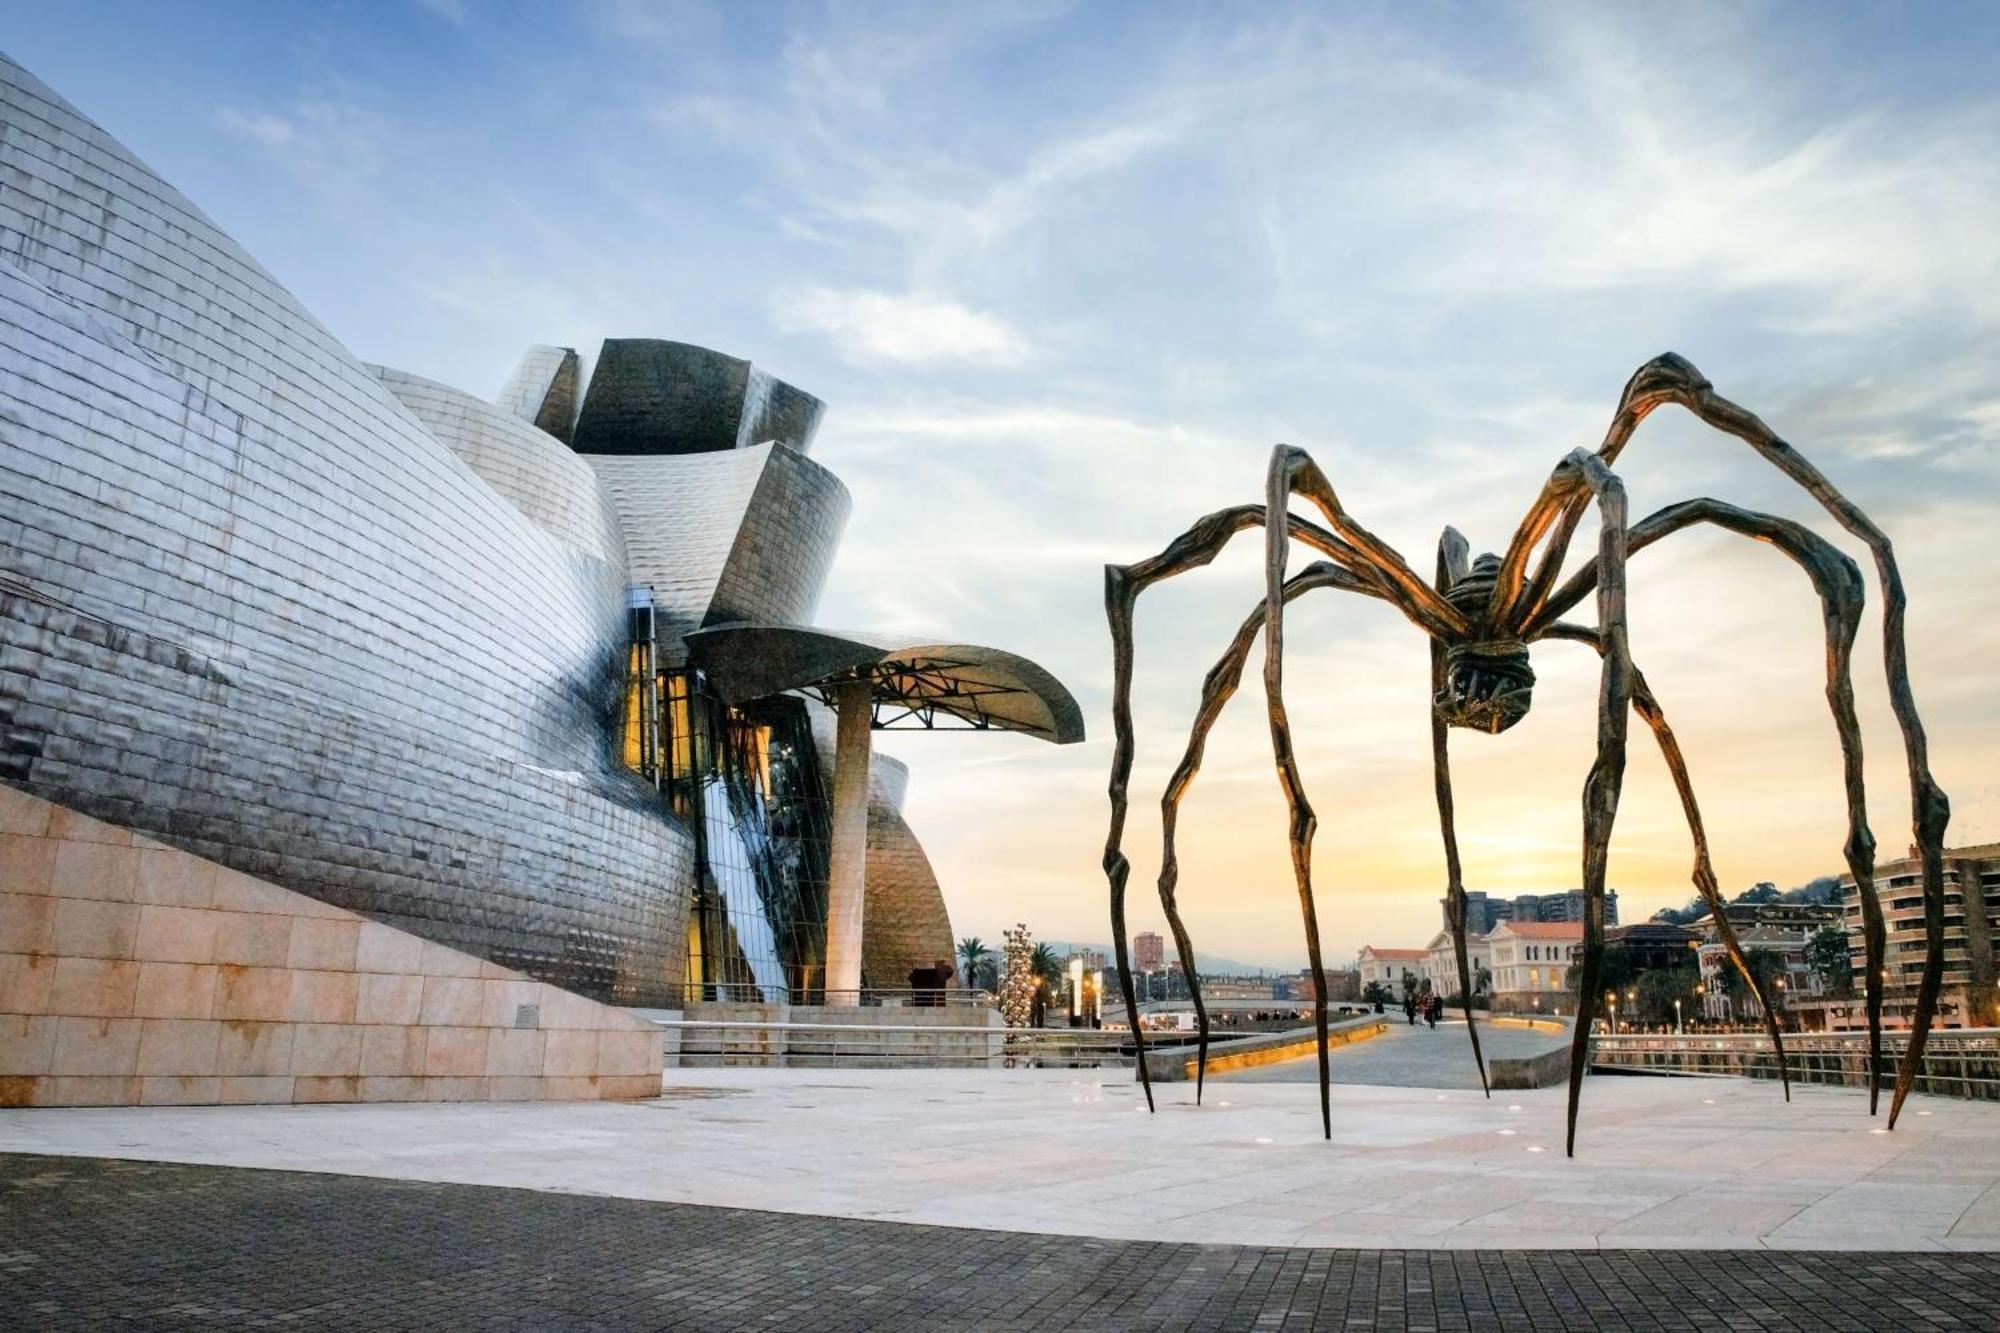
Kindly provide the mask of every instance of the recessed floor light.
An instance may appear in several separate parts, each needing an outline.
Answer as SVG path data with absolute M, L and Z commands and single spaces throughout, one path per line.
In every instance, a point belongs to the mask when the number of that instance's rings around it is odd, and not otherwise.
M 1523 1108 L 1518 1104 L 1510 1104 L 1507 1109 L 1511 1112 L 1520 1112 Z
M 1498 1131 L 1499 1134 L 1505 1136 L 1512 1136 L 1517 1134 L 1517 1131 L 1510 1129 L 1503 1129 Z
M 1532 1145 L 1527 1148 L 1527 1152 L 1536 1153 L 1540 1153 L 1545 1151 L 1545 1148 L 1539 1145 Z
M 1228 1107 L 1233 1104 L 1227 1100 L 1222 1100 L 1217 1103 L 1219 1106 Z
M 1921 1110 L 1916 1113 L 1920 1116 L 1930 1116 L 1934 1113 L 1929 1110 Z
M 1274 1139 L 1267 1137 L 1257 1137 L 1254 1142 L 1263 1145 L 1274 1144 Z

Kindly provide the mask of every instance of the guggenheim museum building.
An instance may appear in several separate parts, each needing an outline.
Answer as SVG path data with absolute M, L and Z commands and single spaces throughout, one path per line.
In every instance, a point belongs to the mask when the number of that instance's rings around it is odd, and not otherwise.
M 1030 661 L 995 648 L 818 628 L 813 617 L 850 509 L 846 487 L 811 451 L 825 408 L 810 394 L 731 354 L 652 337 L 528 349 L 493 400 L 356 358 L 195 206 L 31 74 L 0 57 L 0 785 L 583 996 L 627 1006 L 674 1007 L 701 997 L 840 1003 L 866 988 L 898 989 L 954 950 L 938 882 L 900 810 L 907 773 L 869 745 L 871 731 L 893 726 L 1016 730 L 1062 744 L 1082 737 L 1079 709 L 1061 684 Z

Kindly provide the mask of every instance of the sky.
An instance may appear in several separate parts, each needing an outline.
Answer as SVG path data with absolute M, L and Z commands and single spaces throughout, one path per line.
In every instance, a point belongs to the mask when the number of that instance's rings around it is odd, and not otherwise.
M 906 813 L 931 855 L 959 934 L 1108 940 L 1103 872 L 1111 669 L 1100 569 L 1152 555 L 1204 512 L 1256 499 L 1275 442 L 1308 449 L 1354 515 L 1427 571 L 1444 524 L 1499 550 L 1557 461 L 1598 441 L 1629 373 L 1657 352 L 1678 351 L 1810 457 L 1895 538 L 1910 595 L 1910 666 L 1959 844 L 2000 839 L 2000 609 L 1994 566 L 2000 451 L 2000 10 L 1991 5 L 1683 6 L 1372 5 L 488 3 L 48 3 L 0 0 L 0 46 L 100 122 L 229 231 L 359 356 L 491 395 L 528 344 L 665 336 L 743 355 L 831 404 L 813 454 L 848 483 L 855 509 L 818 618 L 826 626 L 932 633 L 1024 652 L 1062 677 L 1083 705 L 1091 739 L 1065 748 L 1005 735 L 881 735 L 914 769 Z M 1781 555 L 1729 535 L 1688 533 L 1645 551 L 1631 568 L 1632 648 L 1687 750 L 1725 889 L 1839 873 L 1845 827 L 1815 598 Z M 1306 786 L 1319 814 L 1316 887 L 1326 953 L 1424 944 L 1438 928 L 1443 869 L 1429 764 L 1425 641 L 1385 606 L 1323 591 L 1287 618 L 1286 692 Z M 1454 771 L 1467 887 L 1511 895 L 1579 884 L 1580 788 L 1594 751 L 1595 657 L 1561 643 L 1537 646 L 1535 710 L 1503 737 L 1454 733 Z M 1305 949 L 1254 663 L 1184 810 L 1181 903 L 1200 949 L 1275 967 L 1299 966 Z M 1210 566 L 1148 593 L 1138 608 L 1132 930 L 1157 929 L 1158 793 L 1183 745 L 1205 671 L 1262 591 L 1252 536 Z M 1700 494 L 1805 520 L 1865 560 L 1806 497 L 1739 443 L 1664 410 L 1620 459 L 1634 517 Z M 1670 783 L 1638 729 L 1609 871 L 1626 921 L 1690 897 L 1691 848 Z M 1886 696 L 1874 589 L 1856 657 L 1873 825 L 1886 856 L 1908 844 L 1908 790 Z

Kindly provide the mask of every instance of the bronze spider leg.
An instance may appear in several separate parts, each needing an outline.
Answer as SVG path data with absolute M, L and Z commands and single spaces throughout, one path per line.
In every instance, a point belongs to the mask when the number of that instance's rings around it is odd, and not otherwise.
M 1730 958 L 1762 1008 L 1781 1079 L 1785 1100 L 1790 1101 L 1788 1067 L 1780 1028 L 1763 987 L 1747 963 L 1735 931 L 1727 919 L 1719 886 L 1713 871 L 1708 841 L 1685 758 L 1662 710 L 1636 665 L 1633 674 L 1633 708 L 1652 730 L 1680 798 L 1696 854 L 1692 879 L 1718 925 L 1718 934 Z M 1557 623 L 1543 637 L 1576 640 L 1597 649 L 1601 643 L 1596 633 L 1585 627 Z
M 1114 748 L 1109 787 L 1111 814 L 1103 862 L 1110 889 L 1111 919 L 1122 993 L 1131 1017 L 1139 1075 L 1150 1109 L 1154 1104 L 1129 963 L 1129 948 L 1125 928 L 1125 893 L 1130 866 L 1121 849 L 1134 749 L 1130 696 L 1133 661 L 1133 615 L 1137 596 L 1152 584 L 1210 563 L 1236 533 L 1266 521 L 1267 505 L 1247 504 L 1213 512 L 1201 519 L 1157 555 L 1130 566 L 1106 566 L 1106 606 L 1113 644 L 1114 672 L 1113 698 Z M 1396 554 L 1338 510 L 1321 503 L 1355 544 L 1302 519 L 1288 518 L 1287 531 L 1382 588 L 1382 594 L 1429 634 L 1463 627 L 1463 617 L 1412 576 Z M 1412 597 L 1376 555 L 1385 554 L 1434 606 Z M 1190 958 L 1183 968 L 1192 979 L 1195 972 Z
M 1584 786 L 1583 886 L 1585 901 L 1579 1008 L 1573 1030 L 1567 1116 L 1566 1156 L 1573 1157 L 1582 1080 L 1586 1071 L 1592 1015 L 1589 999 L 1597 993 L 1604 943 L 1604 898 L 1610 840 L 1621 793 L 1633 675 L 1627 634 L 1625 569 L 1628 542 L 1625 491 L 1604 460 L 1578 449 L 1560 467 L 1579 470 L 1597 502 L 1600 518 L 1597 594 L 1598 632 L 1602 646 L 1598 720 L 1598 753 Z
M 1351 522 L 1322 471 L 1304 451 L 1279 444 L 1274 450 L 1267 479 L 1265 639 L 1264 682 L 1275 766 L 1290 813 L 1289 827 L 1291 856 L 1315 989 L 1314 1010 L 1323 1134 L 1330 1140 L 1331 1128 L 1326 986 L 1311 878 L 1311 844 L 1316 831 L 1316 815 L 1305 792 L 1295 756 L 1282 687 L 1284 585 L 1290 526 L 1289 501 L 1294 491 L 1313 502 L 1335 529 L 1353 538 L 1387 588 L 1403 592 L 1416 607 L 1431 613 L 1430 619 L 1464 626 L 1464 619 L 1444 597 L 1418 578 L 1394 551 Z M 1426 618 L 1411 615 L 1422 626 Z
M 1646 518 L 1632 530 L 1630 549 L 1635 552 L 1679 530 L 1700 523 L 1710 523 L 1777 547 L 1806 573 L 1820 599 L 1826 638 L 1827 677 L 1826 694 L 1842 749 L 1848 821 L 1847 855 L 1851 869 L 1871 867 L 1874 841 L 1867 822 L 1860 730 L 1854 706 L 1850 664 L 1865 595 L 1861 572 L 1850 558 L 1801 524 L 1709 499 L 1697 499 L 1670 506 Z M 1866 958 L 1872 984 L 1867 987 L 1870 1035 L 1869 1079 L 1871 1115 L 1875 1110 L 1881 1072 L 1879 1011 L 1883 921 L 1872 879 L 1856 871 L 1856 887 L 1867 886 L 1861 897 Z M 1587 594 L 1596 574 L 1588 565 L 1564 584 L 1530 626 L 1529 636 L 1581 638 L 1587 631 L 1543 625 Z M 1733 964 L 1749 982 L 1764 1012 L 1775 1047 L 1781 1042 L 1770 1006 L 1729 930 L 1722 936 Z M 1720 923 L 1726 923 L 1718 902 L 1702 891 Z M 1691 799 L 1691 789 L 1683 794 L 1684 807 Z
M 1179 806 L 1199 771 L 1210 731 L 1239 686 L 1250 646 L 1264 625 L 1265 611 L 1261 603 L 1241 624 L 1230 644 L 1205 677 L 1200 703 L 1184 753 L 1161 797 L 1163 848 L 1158 886 L 1161 902 L 1182 960 L 1195 958 L 1192 943 L 1177 907 L 1178 868 L 1176 834 Z M 1328 562 L 1315 562 L 1286 581 L 1283 594 L 1287 602 L 1314 588 L 1333 587 L 1377 597 L 1384 595 L 1378 586 Z M 1202 1101 L 1210 1028 L 1197 980 L 1189 974 L 1190 994 L 1196 1011 L 1198 1032 L 1197 1105 Z
M 1473 1003 L 1474 979 L 1470 971 L 1466 931 L 1467 903 L 1455 830 L 1455 809 L 1449 769 L 1447 726 L 1433 707 L 1429 710 L 1435 787 L 1448 882 L 1446 905 L 1447 922 L 1451 931 L 1467 1029 L 1485 1097 L 1491 1098 L 1491 1089 L 1476 1028 Z M 1440 538 L 1437 565 L 1437 587 L 1444 593 L 1467 573 L 1467 544 L 1464 536 L 1448 526 Z M 1447 669 L 1446 648 L 1435 635 L 1429 639 L 1432 699 L 1436 698 L 1446 687 Z
M 1907 1047 L 1898 1070 L 1888 1123 L 1893 1128 L 1919 1068 L 1941 988 L 1944 960 L 1943 839 L 1949 819 L 1949 802 L 1929 770 L 1927 740 L 1910 685 L 1905 627 L 1907 599 L 1890 539 L 1815 467 L 1751 412 L 1714 393 L 1710 382 L 1686 360 L 1669 352 L 1643 365 L 1628 382 L 1598 455 L 1608 464 L 1614 462 L 1644 417 L 1666 402 L 1676 403 L 1715 429 L 1738 437 L 1807 491 L 1847 531 L 1869 547 L 1882 593 L 1884 660 L 1892 708 L 1902 736 L 1911 789 L 1913 831 L 1921 860 L 1926 934 L 1926 956 Z M 1864 905 L 1864 945 L 1872 949 L 1870 923 L 1880 906 L 1874 888 L 1873 848 L 1850 841 L 1846 854 Z M 1880 966 L 1870 963 L 1871 1012 L 1879 1008 Z M 1564 551 L 1553 542 L 1542 560 L 1559 567 Z M 1532 603 L 1505 609 L 1533 615 Z

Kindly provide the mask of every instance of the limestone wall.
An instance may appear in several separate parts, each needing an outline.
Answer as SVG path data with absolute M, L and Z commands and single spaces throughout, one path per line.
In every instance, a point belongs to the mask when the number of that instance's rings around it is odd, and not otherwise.
M 0 1106 L 637 1098 L 659 1094 L 662 1058 L 658 1030 L 642 1019 L 0 785 Z

